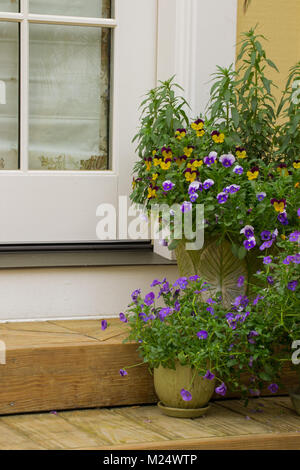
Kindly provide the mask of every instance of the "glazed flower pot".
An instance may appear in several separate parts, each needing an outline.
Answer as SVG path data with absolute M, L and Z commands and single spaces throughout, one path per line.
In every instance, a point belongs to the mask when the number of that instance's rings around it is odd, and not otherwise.
M 158 405 L 162 412 L 170 416 L 187 418 L 188 417 L 198 417 L 204 414 L 209 408 L 208 403 L 214 392 L 215 384 L 215 380 L 204 379 L 197 374 L 195 376 L 195 371 L 189 366 L 183 366 L 176 362 L 176 369 L 174 370 L 160 366 L 154 369 L 154 385 L 156 393 L 160 401 Z M 189 400 L 185 401 L 182 396 L 181 391 L 186 389 L 193 397 Z
M 293 391 L 289 393 L 291 400 L 297 414 L 300 415 L 300 367 L 299 365 L 297 369 L 299 378 L 299 384 L 297 388 Z
M 242 276 L 247 280 L 253 281 L 252 274 L 256 272 L 260 265 L 260 260 L 257 259 L 257 254 L 256 250 L 251 251 L 241 260 L 234 256 L 232 252 L 232 245 L 227 240 L 223 240 L 220 244 L 217 237 L 212 237 L 205 241 L 202 249 L 193 251 L 187 251 L 183 242 L 179 243 L 175 249 L 177 261 L 178 269 L 181 276 L 189 276 L 197 274 L 210 285 L 210 289 L 202 294 L 204 299 L 213 295 L 217 292 L 221 292 L 224 306 L 230 306 L 236 297 L 245 294 L 245 286 L 238 287 L 237 280 Z

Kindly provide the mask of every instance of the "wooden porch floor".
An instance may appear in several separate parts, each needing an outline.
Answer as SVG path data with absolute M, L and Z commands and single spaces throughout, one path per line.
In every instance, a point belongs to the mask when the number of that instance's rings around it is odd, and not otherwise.
M 213 403 L 206 416 L 196 419 L 178 419 L 164 416 L 156 406 L 140 406 L 82 410 L 6 416 L 0 417 L 0 450 L 41 450 L 45 449 L 54 450 L 72 449 L 77 450 L 186 450 L 215 449 L 300 449 L 300 418 L 293 409 L 288 397 L 251 399 L 247 409 L 240 400 L 226 400 Z

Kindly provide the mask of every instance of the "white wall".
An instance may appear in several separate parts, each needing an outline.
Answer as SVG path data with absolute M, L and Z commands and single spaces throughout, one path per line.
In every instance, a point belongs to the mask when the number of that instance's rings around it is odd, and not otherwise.
M 216 69 L 216 65 L 227 66 L 235 62 L 236 29 L 237 17 L 237 0 L 159 0 L 158 47 L 158 65 L 157 72 L 159 80 L 166 80 L 176 73 L 176 80 L 185 90 L 185 95 L 192 108 L 191 117 L 203 112 L 208 100 L 210 87 L 209 82 L 210 76 Z
M 130 301 L 130 293 L 140 287 L 145 294 L 152 290 L 150 285 L 154 278 L 161 279 L 166 276 L 171 282 L 177 278 L 177 267 L 173 265 L 164 266 L 132 266 L 88 268 L 28 269 L 0 270 L 0 321 L 61 319 L 70 318 L 100 318 L 117 316 L 120 312 L 124 310 Z

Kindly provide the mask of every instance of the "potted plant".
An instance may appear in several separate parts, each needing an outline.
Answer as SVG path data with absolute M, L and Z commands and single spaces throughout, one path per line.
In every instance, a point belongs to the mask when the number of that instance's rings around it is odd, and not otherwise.
M 255 275 L 259 278 L 261 287 L 255 287 L 256 293 L 261 299 L 261 308 L 270 314 L 272 319 L 269 326 L 273 337 L 274 344 L 279 345 L 276 349 L 274 358 L 281 364 L 288 362 L 300 372 L 300 281 L 300 255 L 299 251 L 300 235 L 300 231 L 294 231 L 278 243 L 280 250 L 276 256 L 269 255 L 263 258 L 264 269 Z M 298 414 L 300 414 L 300 379 L 299 383 L 295 390 L 290 391 L 291 400 Z M 297 212 L 300 218 L 300 207 Z M 299 351 L 292 351 L 296 347 Z
M 243 276 L 250 282 L 244 285 L 251 286 L 255 280 L 253 276 L 259 267 L 261 250 L 276 249 L 276 239 L 299 226 L 296 211 L 300 201 L 299 180 L 300 162 L 294 157 L 295 151 L 288 153 L 286 162 L 282 160 L 286 153 L 286 141 L 275 121 L 276 113 L 271 81 L 265 75 L 266 67 L 277 68 L 267 57 L 254 30 L 247 32 L 241 45 L 238 72 L 219 68 L 212 87 L 208 118 L 202 116 L 189 120 L 185 112 L 187 104 L 183 98 L 175 95 L 178 88 L 172 78 L 150 91 L 142 104 L 141 127 L 136 136 L 139 159 L 134 168 L 133 190 L 131 196 L 132 202 L 144 205 L 149 212 L 153 206 L 164 205 L 170 207 L 170 217 L 160 219 L 161 228 L 167 225 L 170 231 L 168 243 L 170 251 L 175 249 L 179 271 L 182 276 L 199 275 L 208 281 L 211 289 L 209 295 L 220 291 L 227 307 L 244 288 L 236 286 L 236 278 Z M 287 105 L 286 98 L 290 93 L 286 90 L 277 114 L 283 112 L 287 120 L 286 129 L 289 136 L 293 132 L 293 141 L 298 142 L 294 134 L 300 135 L 299 127 L 300 123 L 297 107 Z M 199 204 L 204 204 L 204 222 L 205 238 L 203 247 L 198 250 L 186 250 L 186 242 L 194 239 L 197 232 L 196 222 L 196 211 Z M 183 214 L 190 212 L 192 216 L 192 225 L 184 228 L 184 236 L 176 237 L 176 220 L 173 205 L 178 205 Z M 264 226 L 271 227 L 271 239 L 264 239 Z M 295 78 L 298 72 L 297 66 L 292 72 Z M 287 89 L 292 86 L 289 80 Z
M 279 388 L 275 382 L 279 375 L 281 363 L 273 358 L 275 345 L 272 334 L 273 313 L 269 311 L 262 311 L 259 305 L 260 297 L 251 302 L 247 296 L 238 296 L 230 309 L 224 307 L 220 293 L 205 300 L 204 295 L 210 286 L 197 275 L 187 277 L 181 277 L 171 285 L 166 279 L 153 281 L 151 285 L 152 290 L 143 297 L 139 289 L 131 293 L 132 300 L 126 313 L 120 313 L 120 320 L 129 324 L 130 329 L 127 340 L 137 341 L 140 355 L 154 372 L 154 384 L 159 401 L 158 405 L 165 414 L 177 417 L 199 417 L 209 409 L 208 403 L 214 392 L 222 396 L 226 395 L 227 388 L 240 391 L 242 396 L 249 394 L 257 394 L 259 389 L 267 384 L 273 394 Z M 249 383 L 242 386 L 241 377 L 247 371 L 249 376 Z M 120 369 L 120 375 L 125 376 L 134 364 Z M 236 283 L 241 284 L 244 279 L 238 279 Z

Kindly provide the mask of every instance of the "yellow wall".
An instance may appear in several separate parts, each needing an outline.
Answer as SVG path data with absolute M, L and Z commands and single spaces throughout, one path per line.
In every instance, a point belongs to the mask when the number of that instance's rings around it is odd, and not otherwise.
M 279 74 L 271 69 L 268 75 L 276 84 L 282 90 L 285 86 L 290 67 L 300 60 L 300 0 L 252 0 L 246 13 L 244 13 L 243 6 L 244 0 L 238 0 L 237 40 L 239 42 L 241 33 L 248 30 L 258 24 L 257 31 L 264 35 L 268 40 L 263 43 L 268 57 L 276 64 L 280 72 Z M 274 94 L 278 96 L 280 92 L 276 90 Z

